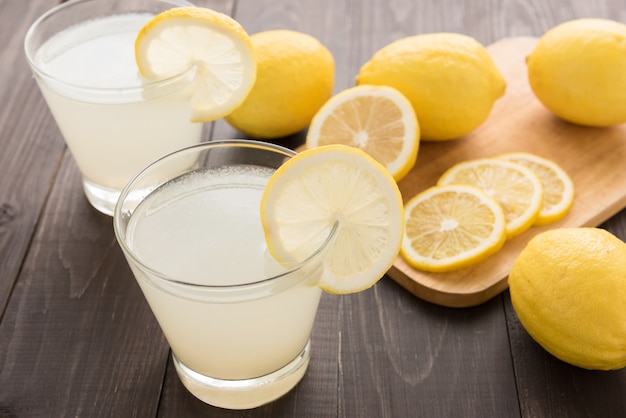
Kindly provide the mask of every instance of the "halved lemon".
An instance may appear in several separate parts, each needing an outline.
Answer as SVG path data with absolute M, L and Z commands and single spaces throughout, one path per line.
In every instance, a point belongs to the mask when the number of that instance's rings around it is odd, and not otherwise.
M 433 186 L 412 198 L 405 206 L 406 217 L 404 238 L 400 253 L 409 264 L 418 269 L 434 272 L 445 272 L 472 265 L 483 260 L 500 249 L 506 240 L 506 224 L 504 212 L 499 204 L 480 189 L 465 185 Z
M 404 95 L 393 87 L 364 85 L 347 89 L 329 99 L 315 115 L 308 130 L 305 147 L 310 148 L 332 144 L 341 144 L 361 149 L 387 168 L 396 181 L 402 179 L 413 167 L 416 161 L 420 140 L 420 129 L 413 107 Z
M 568 213 L 572 206 L 575 194 L 573 182 L 569 176 L 559 165 L 554 162 L 536 155 L 524 152 L 515 152 L 498 156 L 498 158 L 524 165 L 532 170 L 539 178 L 543 186 L 544 193 L 543 204 L 538 217 L 535 222 L 535 225 L 543 225 L 554 222 L 562 218 Z
M 507 238 L 511 238 L 521 233 L 533 225 L 538 217 L 543 201 L 543 187 L 538 177 L 528 168 L 522 165 L 508 161 L 485 158 L 466 161 L 456 164 L 444 173 L 438 181 L 437 185 L 458 184 L 463 184 L 477 187 L 485 192 L 499 203 L 504 211 L 506 222 L 506 232 Z
M 192 66 L 196 67 L 196 82 L 192 102 L 193 113 L 190 119 L 194 122 L 207 122 L 226 116 L 242 103 L 250 91 L 256 79 L 256 64 L 253 48 L 248 35 L 238 22 L 226 15 L 209 9 L 198 7 L 181 7 L 167 10 L 155 16 L 139 31 L 135 43 L 135 55 L 140 74 L 148 80 L 162 80 L 182 72 Z
M 261 219 L 269 252 L 281 263 L 288 264 L 296 260 L 301 260 L 312 254 L 328 236 L 330 229 L 337 223 L 337 229 L 324 261 L 324 270 L 319 285 L 326 292 L 340 294 L 357 292 L 373 286 L 389 269 L 398 255 L 403 237 L 404 215 L 401 194 L 395 181 L 385 168 L 362 150 L 342 145 L 331 145 L 302 151 L 279 167 L 269 180 L 261 200 Z

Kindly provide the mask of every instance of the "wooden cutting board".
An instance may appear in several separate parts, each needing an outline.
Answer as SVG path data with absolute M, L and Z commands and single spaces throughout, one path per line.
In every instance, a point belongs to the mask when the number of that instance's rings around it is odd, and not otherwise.
M 487 48 L 507 81 L 507 93 L 497 101 L 487 121 L 472 133 L 461 139 L 445 142 L 422 142 L 415 167 L 399 184 L 405 202 L 417 193 L 435 184 L 440 175 L 455 163 L 474 158 L 488 157 L 507 152 L 518 151 L 530 152 L 554 161 L 566 170 L 574 182 L 576 197 L 570 213 L 559 222 L 540 227 L 532 227 L 521 235 L 507 242 L 500 251 L 485 261 L 474 266 L 448 273 L 428 273 L 413 269 L 399 256 L 388 273 L 390 277 L 416 296 L 439 305 L 454 307 L 475 306 L 488 300 L 507 288 L 507 278 L 514 260 L 529 240 L 539 232 L 560 227 L 597 226 L 626 206 L 626 124 L 608 128 L 587 128 L 567 123 L 555 117 L 534 96 L 528 84 L 525 59 L 536 43 L 537 38 L 506 38 Z

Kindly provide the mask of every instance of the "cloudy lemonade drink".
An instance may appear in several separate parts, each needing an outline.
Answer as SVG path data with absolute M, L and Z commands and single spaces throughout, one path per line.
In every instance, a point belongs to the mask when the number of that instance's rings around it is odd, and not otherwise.
M 304 375 L 309 361 L 309 339 L 321 293 L 317 284 L 321 270 L 322 250 L 292 268 L 279 264 L 268 252 L 260 217 L 260 199 L 275 166 L 291 155 L 291 151 L 250 142 L 225 141 L 196 146 L 170 156 L 149 167 L 123 192 L 115 223 L 117 234 L 137 280 L 171 347 L 177 371 L 183 383 L 194 395 L 211 404 L 231 408 L 250 408 L 270 401 L 289 391 Z M 211 153 L 198 164 L 191 157 L 203 149 Z M 140 203 L 133 202 L 133 196 L 147 189 L 152 189 Z M 168 181 L 155 188 L 150 185 L 157 177 Z M 187 161 L 189 168 L 181 170 L 181 162 Z
M 228 170 L 199 171 L 170 182 L 153 192 L 133 213 L 126 232 L 130 249 L 141 259 L 166 276 L 189 283 L 207 286 L 237 286 L 281 274 L 287 271 L 268 254 L 259 216 L 259 202 L 270 171 L 231 166 Z M 148 276 L 139 282 L 177 357 L 183 364 L 202 374 L 223 379 L 243 379 L 265 375 L 279 369 L 297 356 L 306 347 L 321 292 L 312 276 L 286 290 L 275 294 L 260 292 L 251 299 L 212 301 L 200 291 L 187 290 L 182 297 L 175 288 L 152 285 Z M 169 316 L 171 310 L 181 313 L 177 316 Z
M 45 15 L 34 24 L 26 40 L 26 51 L 41 91 L 83 176 L 83 187 L 91 204 L 103 213 L 112 214 L 120 190 L 139 170 L 157 158 L 178 148 L 199 142 L 203 124 L 190 122 L 191 112 L 190 100 L 195 72 L 193 68 L 166 80 L 156 83 L 148 83 L 139 76 L 134 54 L 134 42 L 140 28 L 158 12 L 126 12 L 122 10 L 111 15 L 101 10 L 103 1 L 91 1 L 61 6 L 58 12 Z M 75 17 L 64 18 L 64 11 L 73 7 L 84 9 L 85 19 L 74 21 Z M 45 37 L 53 29 L 52 35 Z

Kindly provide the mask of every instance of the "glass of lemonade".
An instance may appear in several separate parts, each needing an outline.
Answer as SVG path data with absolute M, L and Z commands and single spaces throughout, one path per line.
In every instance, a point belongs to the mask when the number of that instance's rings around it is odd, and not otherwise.
M 124 188 L 114 214 L 114 226 L 117 239 L 140 286 L 172 349 L 172 356 L 179 378 L 189 391 L 204 402 L 224 408 L 237 409 L 253 408 L 278 398 L 294 387 L 304 375 L 310 359 L 310 336 L 321 293 L 317 284 L 323 269 L 322 260 L 335 231 L 331 229 L 323 245 L 306 259 L 291 266 L 281 265 L 269 255 L 260 218 L 260 201 L 269 176 L 295 152 L 273 144 L 244 140 L 226 140 L 200 144 L 177 151 L 151 164 Z
M 195 74 L 194 67 L 160 82 L 145 82 L 139 75 L 134 55 L 134 40 L 141 27 L 156 14 L 174 6 L 191 6 L 188 2 L 181 0 L 140 0 L 131 2 L 104 0 L 73 0 L 55 7 L 36 20 L 26 34 L 24 43 L 25 53 L 39 87 L 82 174 L 84 191 L 91 205 L 103 213 L 111 215 L 122 188 L 141 169 L 159 157 L 182 147 L 200 142 L 203 124 L 190 122 L 191 112 L 190 98 Z

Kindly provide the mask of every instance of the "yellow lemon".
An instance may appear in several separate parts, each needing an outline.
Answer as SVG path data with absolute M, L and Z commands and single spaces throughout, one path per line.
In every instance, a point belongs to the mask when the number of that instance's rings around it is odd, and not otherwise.
M 313 118 L 307 134 L 306 143 L 307 148 L 333 144 L 342 144 L 362 149 L 387 168 L 396 181 L 402 179 L 415 165 L 420 141 L 419 126 L 411 103 L 396 89 L 385 86 L 372 86 L 364 85 L 347 89 L 332 97 Z
M 581 125 L 602 127 L 626 122 L 626 43 L 626 25 L 611 20 L 586 18 L 569 21 L 555 27 L 545 33 L 527 59 L 529 83 L 537 98 L 550 110 L 563 119 Z
M 357 77 L 357 84 L 387 85 L 396 88 L 410 100 L 415 110 L 420 126 L 422 140 L 448 140 L 458 138 L 472 131 L 484 122 L 489 114 L 495 101 L 505 93 L 506 83 L 484 46 L 471 37 L 454 33 L 434 33 L 411 36 L 395 41 L 376 52 L 367 63 L 362 66 Z
M 334 83 L 334 60 L 330 51 L 315 38 L 306 34 L 289 30 L 271 30 L 252 35 L 251 40 L 257 57 L 257 78 L 252 90 L 242 105 L 226 117 L 227 122 L 236 129 L 250 136 L 263 139 L 283 137 L 300 131 L 307 127 L 316 113 L 332 94 Z
M 223 117 L 241 104 L 252 88 L 256 75 L 256 64 L 250 39 L 240 24 L 228 16 L 209 9 L 197 7 L 183 7 L 170 9 L 155 16 L 139 31 L 135 43 L 135 56 L 141 76 L 149 80 L 161 80 L 182 72 L 186 69 L 195 66 L 196 70 L 195 91 L 191 99 L 193 112 L 191 118 L 192 122 L 207 122 Z
M 531 336 L 546 350 L 561 360 L 583 368 L 607 370 L 624 368 L 626 364 L 626 244 L 605 230 L 597 228 L 563 228 L 541 233 L 531 240 L 516 259 L 509 277 L 510 294 L 513 306 L 521 323 Z
M 324 268 L 319 285 L 325 291 L 338 294 L 358 292 L 374 285 L 389 269 L 399 253 L 403 235 L 404 213 L 401 194 L 395 181 L 385 168 L 361 149 L 341 145 L 329 145 L 303 151 L 286 162 L 270 178 L 261 200 L 261 219 L 269 252 L 280 262 L 284 264 L 307 257 L 324 242 L 332 227 L 337 229 L 324 260 Z
M 498 203 L 484 192 L 474 187 L 462 185 L 432 186 L 412 198 L 405 206 L 405 233 L 401 250 L 402 257 L 412 266 L 425 271 L 444 272 L 476 264 L 499 250 L 506 240 L 506 223 L 504 213 Z

